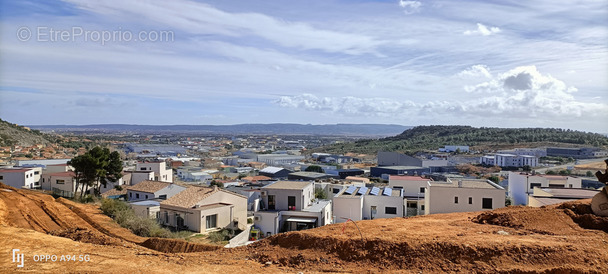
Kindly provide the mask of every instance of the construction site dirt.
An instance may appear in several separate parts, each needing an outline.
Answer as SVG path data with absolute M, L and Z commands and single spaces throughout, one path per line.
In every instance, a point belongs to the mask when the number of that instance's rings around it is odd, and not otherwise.
M 158 273 L 177 272 L 219 273 L 300 272 L 388 272 L 417 273 L 424 272 L 555 273 L 608 273 L 608 218 L 593 216 L 589 208 L 590 199 L 540 208 L 517 206 L 482 212 L 454 213 L 412 217 L 358 221 L 359 232 L 353 223 L 335 224 L 314 229 L 279 234 L 259 241 L 247 246 L 230 249 L 178 240 L 139 237 L 119 226 L 92 204 L 81 204 L 29 190 L 19 190 L 0 184 L 0 254 L 0 269 L 4 272 L 111 272 L 115 273 L 140 272 Z M 15 260 L 15 254 L 23 256 L 23 261 Z

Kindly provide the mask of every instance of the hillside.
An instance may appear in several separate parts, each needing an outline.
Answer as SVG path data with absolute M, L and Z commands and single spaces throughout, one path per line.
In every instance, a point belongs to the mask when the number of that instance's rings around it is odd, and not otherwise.
M 24 267 L 20 270 L 8 255 L 0 257 L 0 268 L 6 271 L 47 272 L 76 271 L 80 272 L 155 273 L 177 272 L 236 273 L 354 272 L 421 273 L 455 272 L 514 273 L 608 273 L 608 218 L 590 215 L 589 200 L 569 203 L 544 208 L 510 207 L 492 211 L 443 214 L 405 218 L 380 219 L 357 222 L 363 238 L 352 223 L 331 225 L 309 230 L 279 234 L 244 247 L 227 249 L 179 240 L 138 237 L 119 227 L 92 205 L 84 205 L 28 190 L 19 190 L 0 184 L 0 253 L 11 254 L 14 248 L 25 256 Z M 88 255 L 91 261 L 34 261 L 33 256 L 39 254 L 58 255 Z
M 291 135 L 316 135 L 359 136 L 392 136 L 412 127 L 398 125 L 386 124 L 328 124 L 322 125 L 279 123 L 273 124 L 248 124 L 226 125 L 137 125 L 115 124 L 87 125 L 34 125 L 30 127 L 42 130 L 53 130 L 57 132 L 95 132 L 114 133 L 118 132 L 141 133 L 176 133 L 219 134 L 268 134 Z
M 18 145 L 26 147 L 31 146 L 37 144 L 41 144 L 46 145 L 51 143 L 44 134 L 37 130 L 31 130 L 22 126 L 10 123 L 0 119 L 0 146 L 9 146 Z
M 350 143 L 338 144 L 315 149 L 317 152 L 344 153 L 348 152 L 374 154 L 380 151 L 394 151 L 410 153 L 427 150 L 436 150 L 445 145 L 468 145 L 478 150 L 495 149 L 505 149 L 517 147 L 559 146 L 583 146 L 604 147 L 608 146 L 608 137 L 600 134 L 568 130 L 548 128 L 477 128 L 469 126 L 418 126 L 407 130 L 396 136 L 379 139 L 371 139 L 361 140 Z

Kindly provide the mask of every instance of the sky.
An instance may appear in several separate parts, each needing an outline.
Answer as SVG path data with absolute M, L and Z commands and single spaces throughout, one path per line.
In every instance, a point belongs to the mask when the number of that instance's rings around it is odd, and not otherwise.
M 417 125 L 464 125 L 492 127 L 549 127 L 608 133 L 608 0 L 554 1 L 377 1 L 354 0 L 260 1 L 122 0 L 88 1 L 84 0 L 42 1 L 0 1 L 0 118 L 15 123 L 29 125 L 124 123 L 159 125 L 182 124 L 301 123 L 307 124 L 366 123 Z

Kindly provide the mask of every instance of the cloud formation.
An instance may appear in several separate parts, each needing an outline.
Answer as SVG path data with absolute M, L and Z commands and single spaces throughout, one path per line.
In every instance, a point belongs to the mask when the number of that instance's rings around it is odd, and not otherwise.
M 466 93 L 461 100 L 447 101 L 441 100 L 419 103 L 408 100 L 398 100 L 387 98 L 332 97 L 320 97 L 310 94 L 305 94 L 294 96 L 283 96 L 273 102 L 282 107 L 303 109 L 311 111 L 320 111 L 343 115 L 360 115 L 386 117 L 393 116 L 408 119 L 424 115 L 450 115 L 470 117 L 523 118 L 553 118 L 560 117 L 564 119 L 599 116 L 608 111 L 608 105 L 599 103 L 585 103 L 577 100 L 573 95 L 578 89 L 567 85 L 563 82 L 548 75 L 543 75 L 533 66 L 526 66 L 518 67 L 493 77 L 486 66 L 476 65 L 462 72 L 461 75 L 481 75 L 491 79 L 479 84 L 465 87 Z
M 400 0 L 399 2 L 399 6 L 402 8 L 404 13 L 407 14 L 413 14 L 419 12 L 422 5 L 423 4 L 419 1 L 414 1 Z
M 467 30 L 462 33 L 465 35 L 478 35 L 487 36 L 495 34 L 501 32 L 501 30 L 497 27 L 488 27 L 480 23 L 477 23 L 477 29 L 475 30 Z

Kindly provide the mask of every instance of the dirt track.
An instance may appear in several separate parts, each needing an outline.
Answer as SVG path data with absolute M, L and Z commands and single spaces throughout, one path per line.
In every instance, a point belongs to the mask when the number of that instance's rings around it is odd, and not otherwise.
M 357 222 L 363 234 L 363 240 L 352 223 L 331 225 L 316 229 L 277 235 L 249 246 L 233 249 L 223 249 L 181 241 L 138 237 L 119 227 L 93 206 L 79 204 L 30 191 L 12 189 L 0 184 L 0 253 L 0 269 L 12 271 L 49 272 L 63 271 L 110 272 L 194 272 L 213 273 L 230 271 L 236 273 L 279 272 L 360 272 L 375 271 L 398 272 L 500 272 L 559 273 L 566 272 L 608 273 L 608 223 L 608 219 L 588 215 L 588 201 L 545 208 L 511 207 L 483 213 L 479 212 L 437 215 L 409 218 L 397 218 Z M 33 254 L 89 254 L 91 262 L 34 262 Z M 13 248 L 18 248 L 26 257 L 25 268 L 17 268 L 11 257 Z M 192 252 L 188 253 L 166 253 L 162 252 Z

